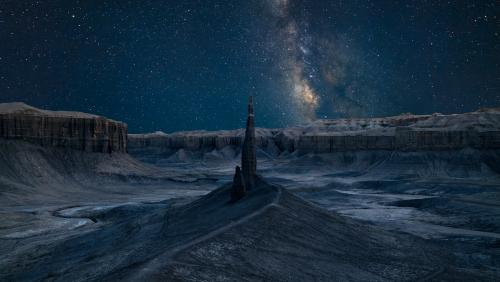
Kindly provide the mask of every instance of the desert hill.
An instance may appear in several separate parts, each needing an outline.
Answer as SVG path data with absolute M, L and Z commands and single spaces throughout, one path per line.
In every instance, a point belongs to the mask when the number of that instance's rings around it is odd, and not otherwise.
M 145 205 L 125 205 L 105 210 L 58 211 L 59 215 L 70 217 L 86 217 L 94 219 L 98 228 L 66 238 L 56 239 L 50 244 L 40 244 L 40 239 L 32 239 L 25 243 L 25 248 L 14 250 L 6 247 L 7 241 L 1 241 L 2 249 L 9 249 L 16 253 L 0 261 L 3 271 L 0 276 L 8 280 L 33 280 L 41 278 L 57 281 L 78 280 L 83 277 L 87 280 L 115 280 L 182 281 L 194 279 L 216 281 L 236 280 L 243 274 L 250 280 L 296 281 L 313 280 L 329 281 L 333 277 L 338 281 L 414 281 L 419 279 L 444 277 L 462 281 L 474 279 L 456 269 L 450 269 L 446 256 L 440 255 L 439 248 L 411 236 L 392 234 L 325 211 L 295 196 L 278 186 L 269 184 L 261 180 L 257 189 L 253 190 L 245 199 L 234 204 L 229 203 L 229 186 L 222 187 L 193 202 L 186 204 L 160 203 Z

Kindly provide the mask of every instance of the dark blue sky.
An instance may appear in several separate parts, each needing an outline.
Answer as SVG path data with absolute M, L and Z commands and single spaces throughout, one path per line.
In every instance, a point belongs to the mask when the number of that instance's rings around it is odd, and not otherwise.
M 41 1 L 5 0 L 0 2 L 0 102 L 21 101 L 42 108 L 91 112 L 127 122 L 132 132 L 238 128 L 244 125 L 246 97 L 255 95 L 258 126 L 279 127 L 327 117 L 383 116 L 408 112 L 419 113 L 471 111 L 481 107 L 500 106 L 500 5 L 498 1 L 319 1 L 315 0 L 113 1 L 81 1 L 61 0 Z

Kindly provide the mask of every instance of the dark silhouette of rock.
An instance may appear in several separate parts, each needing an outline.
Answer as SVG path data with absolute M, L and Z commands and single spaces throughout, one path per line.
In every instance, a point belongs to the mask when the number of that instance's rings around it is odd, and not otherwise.
M 245 134 L 242 149 L 242 161 L 241 159 L 242 169 L 238 166 L 236 168 L 231 191 L 231 202 L 236 202 L 245 196 L 247 190 L 250 190 L 255 187 L 256 177 L 256 148 L 254 121 L 253 100 L 252 96 L 250 96 L 248 106 L 248 115 Z
M 250 190 L 255 187 L 256 167 L 256 147 L 254 121 L 253 99 L 250 95 L 248 106 L 248 115 L 245 134 L 245 137 L 242 148 L 242 171 L 243 177 L 247 190 Z
M 239 200 L 245 196 L 246 192 L 245 184 L 243 180 L 243 178 L 240 167 L 236 165 L 235 174 L 233 179 L 233 183 L 231 191 L 231 202 L 235 202 Z

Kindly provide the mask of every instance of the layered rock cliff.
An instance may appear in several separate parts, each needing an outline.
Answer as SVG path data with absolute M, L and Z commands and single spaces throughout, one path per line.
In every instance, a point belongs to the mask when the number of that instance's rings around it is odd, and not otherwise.
M 108 153 L 115 152 L 126 152 L 127 148 L 127 125 L 121 122 L 114 121 L 100 116 L 76 112 L 50 111 L 38 109 L 22 103 L 4 103 L 0 105 L 0 138 L 9 139 L 18 139 L 44 146 L 64 147 L 83 151 Z
M 481 110 L 469 113 L 448 115 L 439 114 L 427 115 L 415 115 L 407 114 L 393 117 L 379 118 L 321 120 L 305 125 L 282 129 L 274 129 L 256 128 L 256 145 L 261 151 L 273 154 L 291 153 L 296 152 L 300 154 L 315 153 L 323 153 L 358 150 L 392 150 L 411 151 L 454 150 L 468 147 L 478 149 L 500 149 L 500 108 Z M 181 150 L 187 152 L 203 152 L 222 151 L 228 148 L 238 151 L 242 144 L 244 135 L 244 130 L 240 129 L 228 131 L 201 131 L 179 132 L 168 134 L 161 132 L 146 134 L 129 134 L 129 150 L 135 152 L 169 155 Z

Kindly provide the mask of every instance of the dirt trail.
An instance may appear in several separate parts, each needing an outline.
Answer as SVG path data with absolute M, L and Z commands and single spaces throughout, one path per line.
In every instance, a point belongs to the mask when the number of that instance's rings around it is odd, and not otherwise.
M 272 185 L 273 188 L 276 189 L 276 196 L 272 202 L 237 220 L 230 223 L 218 229 L 212 231 L 185 244 L 180 245 L 173 248 L 146 263 L 136 272 L 130 277 L 125 279 L 129 281 L 144 281 L 153 274 L 158 272 L 158 269 L 169 263 L 176 254 L 202 242 L 213 238 L 223 233 L 232 228 L 247 222 L 251 219 L 260 215 L 267 211 L 270 208 L 274 206 L 279 206 L 279 202 L 281 198 L 283 188 Z

